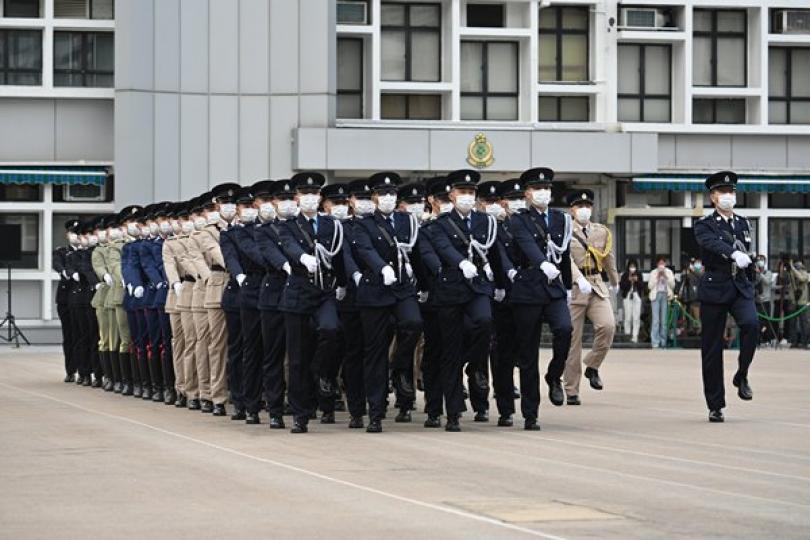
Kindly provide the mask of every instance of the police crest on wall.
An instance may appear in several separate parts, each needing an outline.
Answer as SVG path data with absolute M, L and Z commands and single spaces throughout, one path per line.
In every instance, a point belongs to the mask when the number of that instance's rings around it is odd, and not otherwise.
M 486 136 L 482 133 L 478 133 L 468 147 L 468 153 L 467 162 L 472 166 L 478 168 L 485 168 L 491 166 L 494 161 L 494 153 L 492 144 L 488 141 Z

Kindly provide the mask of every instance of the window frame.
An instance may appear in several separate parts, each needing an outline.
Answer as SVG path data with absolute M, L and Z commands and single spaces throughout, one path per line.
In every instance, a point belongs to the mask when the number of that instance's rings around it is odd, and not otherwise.
M 537 122 L 591 122 L 591 96 L 568 95 L 540 94 L 538 97 L 538 117 Z M 586 104 L 586 120 L 562 120 L 562 101 L 567 98 L 580 99 L 584 99 Z M 540 119 L 540 99 L 554 99 L 556 102 L 556 119 L 552 120 Z
M 398 5 L 404 7 L 405 25 L 398 25 L 384 24 L 380 20 L 380 39 L 382 42 L 382 35 L 385 30 L 404 32 L 405 36 L 405 75 L 404 79 L 386 79 L 382 77 L 382 66 L 380 66 L 380 76 L 382 81 L 389 82 L 431 82 L 429 83 L 441 82 L 443 78 L 442 67 L 443 42 L 442 35 L 442 4 L 438 2 L 409 2 L 395 1 L 391 2 L 385 1 L 381 3 L 381 12 L 384 5 Z M 438 36 L 438 54 L 439 70 L 438 79 L 434 81 L 415 81 L 412 76 L 412 67 L 413 57 L 412 50 L 414 29 L 420 32 L 435 32 Z M 430 6 L 438 8 L 439 18 L 436 27 L 424 26 L 411 26 L 411 8 L 415 6 L 419 7 Z M 382 57 L 380 61 L 382 64 Z
M 746 9 L 725 9 L 703 8 L 695 8 L 694 11 L 708 12 L 711 13 L 711 30 L 693 30 L 692 35 L 693 42 L 695 37 L 702 37 L 710 39 L 711 59 L 710 57 L 711 77 L 711 84 L 705 85 L 693 84 L 694 87 L 703 88 L 711 88 L 715 87 L 724 88 L 747 88 L 749 79 L 748 75 L 748 14 Z M 717 48 L 718 38 L 722 37 L 727 38 L 743 38 L 743 55 L 744 77 L 743 85 L 718 85 L 717 80 Z M 741 32 L 738 31 L 718 30 L 718 13 L 722 11 L 742 13 L 744 18 L 744 30 Z
M 541 8 L 545 10 L 554 10 L 555 14 L 555 26 L 554 30 L 543 28 L 538 24 L 538 37 L 547 34 L 553 34 L 555 37 L 556 48 L 555 65 L 555 79 L 550 81 L 541 79 L 539 74 L 540 64 L 538 54 L 538 80 L 542 83 L 546 82 L 550 83 L 569 82 L 581 84 L 587 82 L 591 82 L 590 45 L 591 45 L 590 34 L 590 28 L 592 20 L 590 14 L 590 8 L 587 6 L 573 5 L 557 5 Z M 585 81 L 565 81 L 562 77 L 563 68 L 562 45 L 564 35 L 585 35 L 586 41 L 585 47 L 586 53 L 586 72 L 587 76 Z M 587 14 L 587 28 L 583 30 L 581 29 L 567 29 L 563 28 L 563 9 L 575 9 L 583 11 Z M 538 51 L 539 49 L 539 38 L 538 40 Z
M 479 121 L 519 121 L 520 117 L 520 43 L 517 41 L 501 40 L 461 40 L 459 46 L 459 51 L 464 43 L 479 43 L 482 45 L 481 50 L 482 87 L 480 92 L 460 91 L 460 98 L 469 97 L 478 97 L 482 99 L 482 117 Z M 489 92 L 488 88 L 489 60 L 489 45 L 493 43 L 498 44 L 508 44 L 514 47 L 516 63 L 515 84 L 516 91 L 514 93 L 510 92 Z M 504 97 L 517 99 L 516 110 L 517 114 L 515 120 L 488 120 L 488 97 Z
M 793 52 L 799 49 L 807 49 L 802 47 L 778 46 L 769 47 L 769 70 L 771 65 L 770 58 L 770 54 L 771 50 L 781 50 L 785 51 L 785 72 L 783 72 L 785 88 L 785 96 L 773 96 L 769 91 L 768 99 L 768 103 L 773 102 L 785 103 L 786 109 L 785 123 L 779 123 L 773 125 L 808 125 L 806 124 L 793 124 L 791 121 L 791 104 L 793 101 L 800 102 L 810 102 L 810 96 L 792 96 L 792 86 L 793 62 L 792 58 Z M 768 124 L 772 123 L 769 116 Z
M 647 122 L 644 118 L 645 104 L 645 99 L 658 100 L 666 99 L 669 104 L 669 119 L 663 122 L 657 120 L 656 123 L 672 123 L 672 48 L 671 44 L 636 43 L 619 43 L 618 47 L 639 47 L 639 93 L 635 94 L 617 92 L 617 113 L 618 115 L 619 101 L 623 99 L 637 99 L 639 103 L 639 118 L 638 122 Z M 668 80 L 667 86 L 668 90 L 668 94 L 648 94 L 646 91 L 646 50 L 651 47 L 664 47 L 667 51 L 669 69 L 667 70 Z M 632 122 L 619 119 L 620 122 Z M 617 61 L 619 56 L 617 51 Z
M 713 125 L 718 124 L 717 119 L 717 106 L 720 101 L 741 101 L 744 105 L 744 117 L 742 122 L 724 122 L 719 125 L 745 125 L 747 122 L 747 116 L 748 110 L 746 98 L 722 98 L 700 97 L 692 97 L 692 124 L 699 125 Z M 695 106 L 694 105 L 696 101 L 708 101 L 712 103 L 712 122 L 695 122 L 694 115 Z
M 474 28 L 506 28 L 506 5 L 502 3 L 492 2 L 485 3 L 468 3 L 465 10 L 466 20 L 466 26 Z M 496 25 L 478 25 L 474 26 L 470 24 L 470 12 L 471 8 L 475 9 L 478 6 L 484 6 L 492 8 L 499 8 L 500 12 L 500 24 Z
M 41 1 L 36 0 L 37 6 L 37 16 L 30 16 L 8 15 L 8 4 L 9 0 L 0 0 L 2 3 L 2 18 L 18 18 L 35 19 L 39 19 L 43 18 L 43 6 Z
M 43 47 L 43 39 L 42 30 L 35 29 L 2 28 L 0 31 L 0 41 L 4 41 L 2 62 L 0 64 L 0 86 L 42 86 L 43 82 L 43 58 L 44 54 Z M 11 51 L 9 45 L 10 41 L 9 38 L 12 33 L 27 33 L 38 34 L 40 46 L 39 51 L 39 68 L 15 68 L 9 67 L 9 59 L 11 55 Z M 7 83 L 9 74 L 28 74 L 39 75 L 39 80 L 36 84 L 24 85 Z
M 810 244 L 805 243 L 805 234 L 809 234 L 804 229 L 810 230 L 810 219 L 802 217 L 770 217 L 768 227 L 768 251 L 767 255 L 770 267 L 774 270 L 776 269 L 780 260 L 780 253 L 773 251 L 776 242 L 771 242 L 772 234 L 778 234 L 777 228 L 778 222 L 796 222 L 798 225 L 796 244 L 797 253 L 788 253 L 788 255 L 796 255 L 796 260 L 800 260 L 810 264 Z
M 114 55 L 115 41 L 114 33 L 110 32 L 94 30 L 90 31 L 80 30 L 55 30 L 53 42 L 53 64 L 52 69 L 55 82 L 56 75 L 81 75 L 83 85 L 79 86 L 69 85 L 58 85 L 54 83 L 54 87 L 63 88 L 110 88 L 114 87 L 114 77 L 115 71 L 114 64 L 111 72 L 87 68 L 88 58 L 87 52 L 89 45 L 89 35 L 110 35 L 113 39 L 112 43 Z M 56 34 L 81 34 L 81 69 L 68 69 L 56 67 Z M 92 86 L 87 84 L 87 76 L 108 75 L 113 78 L 111 86 Z
M 381 112 L 381 120 L 408 121 L 432 121 L 441 120 L 443 115 L 442 106 L 442 97 L 441 93 L 428 93 L 424 94 L 420 93 L 396 92 L 382 92 L 380 95 L 381 104 L 380 108 Z M 410 109 L 410 105 L 411 97 L 420 96 L 420 95 L 438 98 L 439 102 L 439 118 L 433 119 L 411 118 Z M 382 116 L 382 100 L 384 96 L 393 96 L 405 98 L 405 118 L 388 118 Z
M 336 99 L 339 99 L 341 95 L 350 96 L 360 96 L 360 114 L 359 119 L 365 118 L 365 101 L 364 97 L 365 83 L 365 40 L 361 37 L 338 36 L 337 42 L 344 41 L 356 41 L 360 43 L 360 90 L 342 90 L 337 88 L 337 79 L 336 82 Z M 337 116 L 337 102 L 336 104 L 336 118 L 342 118 L 351 119 L 354 117 L 343 117 Z

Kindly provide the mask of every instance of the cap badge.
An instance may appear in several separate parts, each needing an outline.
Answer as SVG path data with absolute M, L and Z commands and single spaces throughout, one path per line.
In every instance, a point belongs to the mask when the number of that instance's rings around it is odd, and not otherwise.
M 724 179 L 724 180 L 726 183 L 730 182 L 730 179 L 728 175 L 726 175 Z
M 539 179 L 542 180 L 546 177 L 545 176 L 544 173 L 540 173 L 539 175 Z
M 308 185 L 312 185 L 313 183 L 313 179 L 310 177 L 307 178 L 307 183 Z
M 492 194 L 496 193 L 496 188 L 495 186 L 491 186 L 490 189 L 490 193 L 492 193 Z
M 471 179 L 469 174 L 465 175 L 465 181 L 470 182 Z
M 390 178 L 389 177 L 385 177 L 385 184 L 390 184 L 391 182 Z
M 289 184 L 285 184 L 284 186 L 284 190 L 286 191 L 290 191 L 290 186 Z
M 344 194 L 344 189 L 343 187 L 339 187 L 338 189 L 338 193 L 340 194 Z
M 518 190 L 520 190 L 520 186 L 517 182 L 515 185 L 514 183 L 514 190 L 520 191 Z
M 445 191 L 448 192 L 452 191 L 451 190 L 451 186 L 450 185 L 446 185 L 445 187 Z
M 582 193 L 581 195 L 581 199 L 583 200 L 587 200 L 588 197 L 586 193 Z
M 412 191 L 412 195 L 415 196 L 417 195 L 418 191 L 416 188 L 413 188 Z

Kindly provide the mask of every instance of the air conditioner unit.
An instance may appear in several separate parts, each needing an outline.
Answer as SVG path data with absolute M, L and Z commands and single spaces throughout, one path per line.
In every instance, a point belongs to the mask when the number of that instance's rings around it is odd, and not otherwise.
M 104 202 L 106 197 L 105 186 L 103 185 L 90 185 L 72 184 L 63 187 L 63 199 L 67 202 Z
M 337 24 L 360 25 L 368 24 L 367 12 L 368 6 L 366 0 L 337 0 Z
M 621 9 L 621 27 L 628 29 L 643 29 L 648 30 L 671 29 L 669 13 L 662 9 L 657 8 L 635 7 L 626 7 Z
M 776 10 L 774 18 L 774 32 L 782 34 L 810 34 L 810 10 Z

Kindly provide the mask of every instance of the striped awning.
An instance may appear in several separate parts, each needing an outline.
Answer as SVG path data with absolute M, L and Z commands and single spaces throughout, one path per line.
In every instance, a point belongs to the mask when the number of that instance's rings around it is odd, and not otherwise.
M 745 192 L 792 193 L 810 193 L 810 176 L 806 175 L 740 175 L 737 190 Z M 631 179 L 634 191 L 667 190 L 665 191 L 701 191 L 705 189 L 704 184 L 707 174 L 652 174 Z
M 103 185 L 108 175 L 108 168 L 99 166 L 5 166 L 0 168 L 0 184 L 44 184 L 67 185 Z

